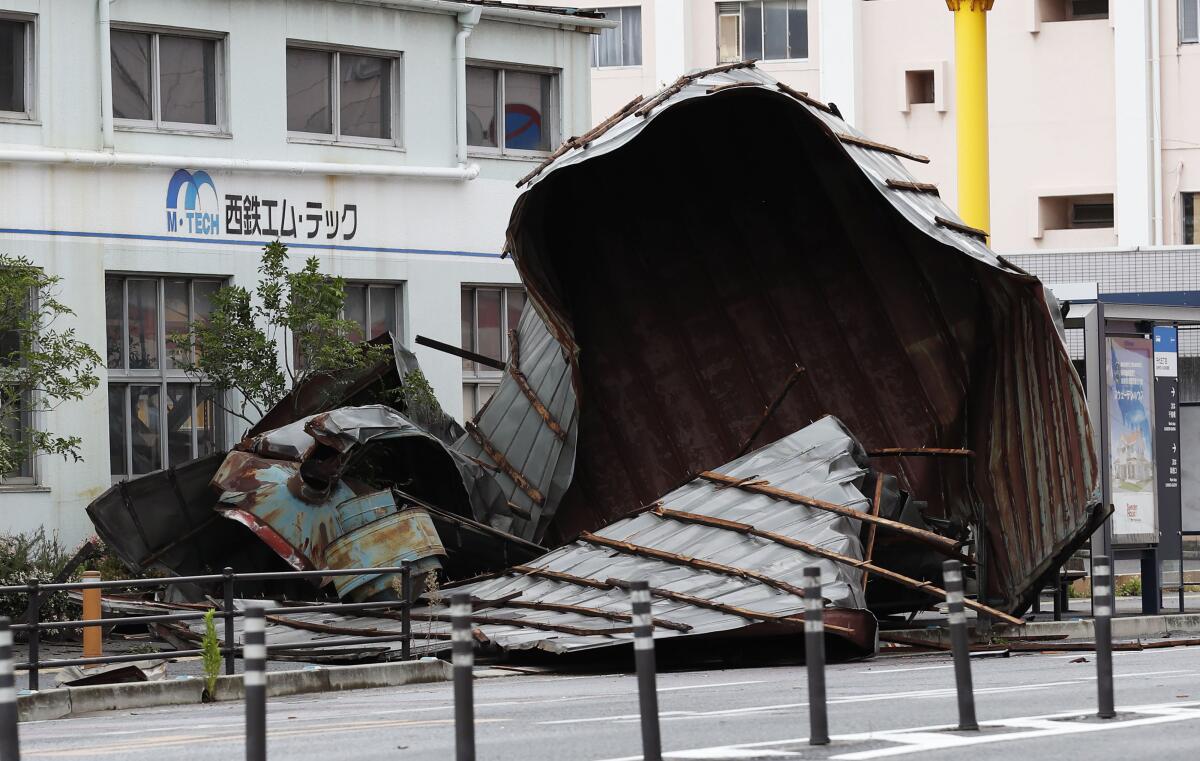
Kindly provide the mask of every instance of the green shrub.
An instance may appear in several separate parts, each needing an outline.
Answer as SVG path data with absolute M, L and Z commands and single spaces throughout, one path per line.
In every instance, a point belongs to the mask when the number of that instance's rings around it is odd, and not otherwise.
M 216 631 L 214 619 L 214 609 L 210 608 L 205 612 L 204 617 L 205 632 L 202 641 L 202 659 L 205 681 L 205 690 L 210 699 L 215 697 L 215 691 L 217 679 L 221 672 L 222 659 L 220 649 L 220 642 Z
M 47 535 L 43 528 L 29 534 L 0 535 L 0 585 L 23 585 L 34 579 L 43 584 L 52 583 L 71 556 L 61 545 L 56 534 Z M 52 594 L 44 595 L 40 612 L 40 621 L 60 621 L 80 618 L 81 609 L 64 591 Z M 15 622 L 23 621 L 27 610 L 29 596 L 24 593 L 0 594 L 0 615 L 7 616 Z M 53 635 L 59 632 L 50 631 L 43 633 Z
M 1117 596 L 1140 596 L 1142 592 L 1142 581 L 1140 576 L 1134 576 L 1118 584 L 1116 588 L 1116 592 Z

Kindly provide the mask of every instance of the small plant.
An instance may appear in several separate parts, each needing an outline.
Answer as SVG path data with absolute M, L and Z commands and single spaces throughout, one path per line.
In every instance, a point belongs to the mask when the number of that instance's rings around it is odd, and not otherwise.
M 1071 599 L 1079 599 L 1090 596 L 1081 587 L 1077 587 L 1074 583 L 1067 586 L 1067 596 Z
M 1116 592 L 1117 596 L 1139 596 L 1142 592 L 1142 581 L 1140 576 L 1134 576 L 1118 584 L 1116 588 Z
M 432 569 L 425 574 L 425 592 L 423 596 L 429 601 L 430 609 L 434 614 L 444 600 L 435 569 Z M 432 639 L 432 634 L 434 619 L 432 614 L 427 621 L 427 640 Z
M 204 617 L 205 631 L 202 641 L 202 660 L 205 682 L 205 693 L 210 700 L 215 698 L 215 691 L 217 680 L 221 670 L 221 663 L 220 642 L 217 635 L 214 619 L 214 609 L 209 608 L 205 613 Z

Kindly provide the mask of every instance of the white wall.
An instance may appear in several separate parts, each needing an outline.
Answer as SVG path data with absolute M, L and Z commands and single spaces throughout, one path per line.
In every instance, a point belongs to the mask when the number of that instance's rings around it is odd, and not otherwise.
M 112 20 L 227 33 L 229 136 L 205 136 L 116 131 L 117 153 L 179 155 L 181 169 L 190 169 L 187 157 L 227 157 L 297 161 L 452 167 L 455 163 L 454 16 L 327 0 L 115 0 Z M 307 255 L 319 256 L 324 270 L 350 279 L 405 282 L 406 342 L 419 333 L 457 346 L 460 340 L 460 291 L 463 283 L 518 283 L 514 265 L 500 256 L 509 214 L 518 192 L 514 185 L 536 162 L 526 159 L 480 159 L 481 177 L 468 181 L 278 173 L 211 172 L 218 198 L 200 200 L 222 214 L 226 194 L 253 195 L 298 205 L 302 216 L 307 201 L 340 211 L 347 204 L 357 205 L 358 228 L 353 238 L 298 235 L 288 240 L 296 267 Z M 166 186 L 174 170 L 43 165 L 16 162 L 0 165 L 0 251 L 27 257 L 62 279 L 63 299 L 78 315 L 69 325 L 104 356 L 104 276 L 106 272 L 223 276 L 248 287 L 254 285 L 262 237 L 230 234 L 223 223 L 219 234 L 207 236 L 166 229 Z M 402 52 L 401 111 L 402 149 L 292 143 L 286 139 L 285 41 L 291 39 Z M 101 145 L 96 3 L 85 0 L 0 0 L 0 9 L 38 14 L 36 122 L 0 122 L 0 147 L 48 147 L 97 151 Z M 0 532 L 27 531 L 42 525 L 73 543 L 92 531 L 82 508 L 109 485 L 107 398 L 103 385 L 88 398 L 47 415 L 43 425 L 54 431 L 82 436 L 82 464 L 40 457 L 38 487 L 0 486 Z M 518 24 L 485 15 L 467 43 L 469 59 L 559 69 L 559 134 L 579 134 L 590 124 L 589 35 L 560 28 L 561 16 Z M 446 411 L 462 419 L 461 360 L 418 346 L 415 350 Z

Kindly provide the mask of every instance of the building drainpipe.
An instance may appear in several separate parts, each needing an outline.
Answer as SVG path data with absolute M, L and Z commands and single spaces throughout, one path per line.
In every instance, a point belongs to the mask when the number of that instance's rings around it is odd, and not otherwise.
M 111 59 L 111 0 L 98 0 L 99 63 L 101 92 L 102 148 L 106 151 L 114 151 L 113 103 Z
M 987 34 L 986 13 L 992 8 L 993 0 L 946 0 L 949 10 L 954 12 L 957 144 L 958 212 L 964 223 L 990 233 L 989 149 L 988 130 L 987 63 Z
M 480 19 L 482 8 L 477 6 L 458 14 L 457 18 L 459 27 L 455 39 L 456 93 L 456 128 L 457 160 L 459 167 L 465 167 L 467 163 L 467 138 L 466 53 L 467 40 Z

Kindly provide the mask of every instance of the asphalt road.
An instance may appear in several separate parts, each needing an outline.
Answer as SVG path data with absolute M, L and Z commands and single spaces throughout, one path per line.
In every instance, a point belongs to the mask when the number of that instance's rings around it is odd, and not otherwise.
M 973 660 L 980 733 L 945 731 L 956 720 L 952 665 L 944 655 L 895 657 L 829 667 L 831 747 L 806 746 L 807 712 L 803 666 L 667 673 L 659 677 L 662 730 L 667 759 L 904 758 L 939 759 L 1152 759 L 1164 761 L 1200 758 L 1200 648 L 1172 648 L 1114 654 L 1119 718 L 1104 723 L 1086 716 L 1095 710 L 1095 665 L 1091 653 L 1031 654 Z M 476 681 L 478 749 L 480 761 L 633 761 L 640 751 L 635 678 L 630 675 L 522 675 Z M 433 685 L 276 699 L 269 702 L 269 756 L 276 759 L 384 759 L 445 761 L 454 757 L 450 684 Z M 153 760 L 242 758 L 242 704 L 140 710 L 21 725 L 23 758 Z

